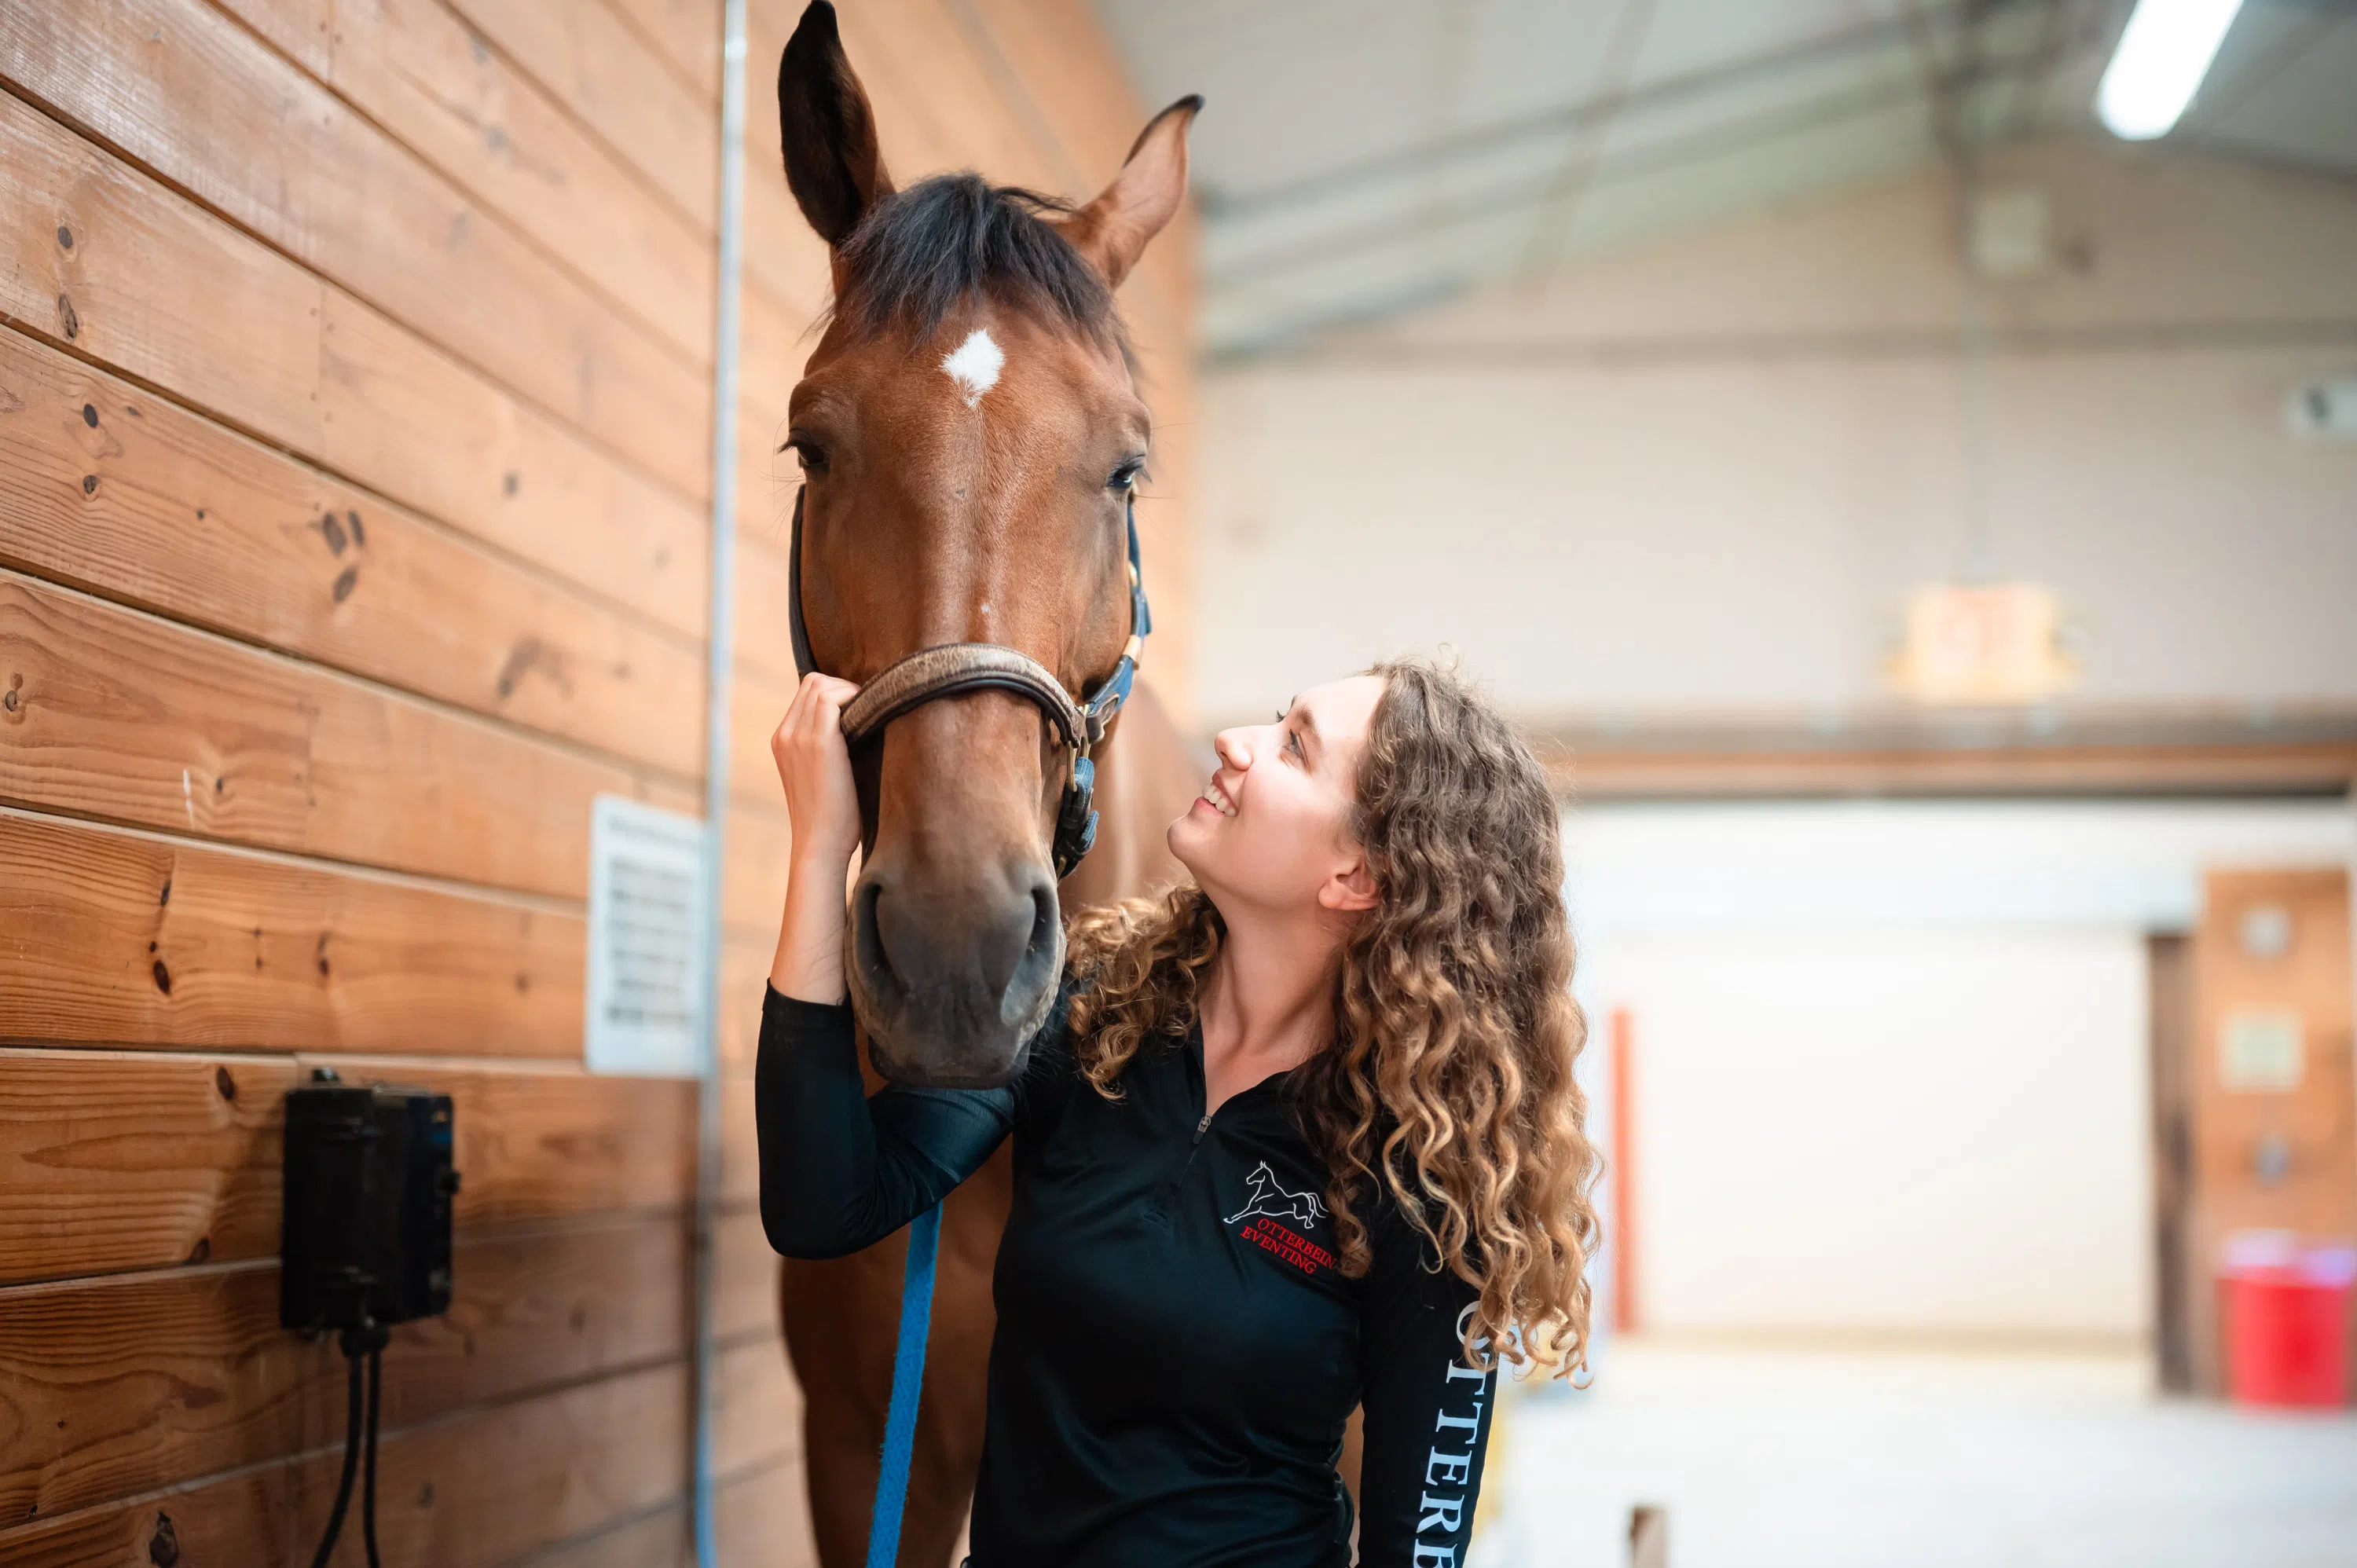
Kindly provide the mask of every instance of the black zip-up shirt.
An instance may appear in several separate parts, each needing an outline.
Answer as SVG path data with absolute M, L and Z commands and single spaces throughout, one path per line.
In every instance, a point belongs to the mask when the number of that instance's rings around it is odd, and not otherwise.
M 1470 1536 L 1495 1379 L 1463 1364 L 1460 1320 L 1476 1297 L 1384 1198 L 1371 1219 L 1372 1266 L 1356 1281 L 1340 1273 L 1321 1166 L 1284 1101 L 1282 1073 L 1231 1098 L 1208 1117 L 1200 1033 L 1178 1047 L 1147 1046 L 1124 1069 L 1122 1101 L 1106 1101 L 1080 1074 L 1057 1008 L 1010 1085 L 995 1090 L 864 1090 L 849 1007 L 807 1004 L 766 991 L 756 1084 L 763 1219 L 773 1247 L 791 1257 L 835 1256 L 874 1244 L 940 1200 L 1013 1136 L 1014 1204 L 997 1256 L 985 1438 L 970 1531 L 974 1568 L 1335 1568 L 1349 1563 L 1350 1506 L 1332 1469 L 1350 1411 L 1365 1405 L 1359 1562 L 1368 1568 L 1458 1568 Z

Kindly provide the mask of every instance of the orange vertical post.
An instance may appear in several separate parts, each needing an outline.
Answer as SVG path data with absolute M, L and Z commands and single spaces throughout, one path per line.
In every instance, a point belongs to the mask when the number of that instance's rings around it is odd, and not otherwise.
M 1638 1327 L 1637 1264 L 1635 1182 L 1636 1176 L 1633 1067 L 1633 1025 L 1630 1009 L 1617 1006 L 1610 1014 L 1610 1057 L 1613 1138 L 1611 1244 L 1614 1250 L 1611 1297 L 1613 1327 L 1618 1331 L 1633 1331 Z

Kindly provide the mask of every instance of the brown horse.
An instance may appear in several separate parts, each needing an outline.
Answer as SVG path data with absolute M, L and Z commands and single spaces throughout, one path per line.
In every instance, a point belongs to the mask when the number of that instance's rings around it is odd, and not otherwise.
M 1031 654 L 1079 695 L 1108 676 L 1131 630 L 1125 512 L 1147 456 L 1150 431 L 1111 295 L 1184 198 L 1191 98 L 1154 118 L 1105 191 L 1073 209 L 957 174 L 896 191 L 880 158 L 870 107 L 823 0 L 808 7 L 780 61 L 779 89 L 786 177 L 803 214 L 832 250 L 835 308 L 792 396 L 789 441 L 804 466 L 801 593 L 817 667 L 860 682 L 912 650 L 950 642 L 995 642 Z M 1062 967 L 1062 908 L 1138 894 L 1178 876 L 1162 835 L 1196 790 L 1198 771 L 1161 707 L 1143 687 L 1097 755 L 1097 846 L 1059 887 L 1049 853 L 1067 760 L 1036 706 L 1004 692 L 974 693 L 911 710 L 855 759 L 867 841 L 849 913 L 849 981 L 871 1061 L 900 1082 L 952 1087 L 1005 1081 Z M 840 1261 L 785 1262 L 780 1291 L 788 1347 L 805 1395 L 805 1453 L 815 1534 L 826 1568 L 862 1563 L 887 1408 L 906 1234 Z M 995 1256 L 1010 1202 L 1011 1166 L 1005 1150 L 946 1202 L 921 1412 L 899 1561 L 910 1568 L 942 1568 L 959 1536 L 980 1460 Z

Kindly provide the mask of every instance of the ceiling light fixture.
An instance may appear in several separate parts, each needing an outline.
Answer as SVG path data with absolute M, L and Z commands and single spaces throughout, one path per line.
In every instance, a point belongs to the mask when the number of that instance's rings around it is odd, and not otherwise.
M 2096 103 L 2098 116 L 2111 132 L 2126 140 L 2145 140 L 2161 136 L 2173 127 L 2198 90 L 2243 0 L 2139 0 L 2100 82 Z

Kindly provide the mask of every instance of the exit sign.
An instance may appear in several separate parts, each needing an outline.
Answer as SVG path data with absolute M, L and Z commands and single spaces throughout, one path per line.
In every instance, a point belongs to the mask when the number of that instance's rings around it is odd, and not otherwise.
M 2036 584 L 2012 583 L 1983 585 L 1940 585 L 1917 591 L 1908 601 L 1904 645 L 1887 669 L 1891 682 L 1900 693 L 1930 704 L 1998 705 L 2035 703 L 2061 693 L 2076 678 L 2076 663 L 2058 646 L 2061 615 L 2053 593 Z

